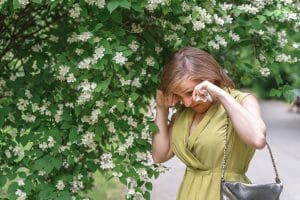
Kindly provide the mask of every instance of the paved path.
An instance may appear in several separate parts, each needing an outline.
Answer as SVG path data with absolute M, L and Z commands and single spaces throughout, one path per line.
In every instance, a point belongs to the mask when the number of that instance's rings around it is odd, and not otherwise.
M 271 146 L 277 165 L 280 177 L 284 185 L 284 189 L 281 196 L 281 200 L 300 200 L 300 122 L 300 114 L 287 112 L 288 104 L 276 101 L 262 101 L 261 105 L 264 119 L 268 129 L 267 136 L 269 143 Z M 153 182 L 153 189 L 151 197 L 151 200 L 175 200 L 177 191 L 181 182 L 185 166 L 175 157 L 164 164 L 171 169 L 167 172 L 160 175 L 158 179 Z M 257 151 L 251 163 L 247 174 L 252 181 L 253 182 L 261 183 L 266 182 L 272 182 L 275 176 L 273 170 L 270 158 L 266 149 Z

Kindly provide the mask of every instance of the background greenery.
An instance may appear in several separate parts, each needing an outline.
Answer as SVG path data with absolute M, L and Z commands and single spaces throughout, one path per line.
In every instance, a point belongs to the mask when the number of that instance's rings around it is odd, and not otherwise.
M 0 187 L 7 187 L 2 193 L 9 199 L 89 199 L 88 191 L 95 189 L 93 183 L 96 170 L 106 177 L 116 177 L 126 187 L 124 194 L 126 199 L 149 199 L 152 188 L 151 180 L 164 170 L 163 166 L 154 164 L 151 159 L 151 136 L 156 130 L 149 107 L 159 83 L 159 78 L 164 62 L 171 53 L 182 46 L 194 46 L 205 50 L 214 56 L 239 87 L 254 88 L 261 96 L 291 99 L 293 87 L 299 87 L 299 37 L 295 33 L 299 32 L 300 24 L 300 5 L 298 1 L 288 0 L 248 0 L 233 1 L 189 0 L 82 0 L 0 0 L 0 7 Z

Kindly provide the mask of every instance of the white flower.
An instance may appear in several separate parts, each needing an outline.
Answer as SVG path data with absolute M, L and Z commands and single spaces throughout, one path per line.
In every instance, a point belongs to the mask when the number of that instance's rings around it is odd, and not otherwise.
M 225 22 L 224 21 L 223 19 L 219 17 L 215 14 L 214 17 L 214 19 L 216 23 L 217 24 L 221 26 L 223 26 Z
M 209 41 L 208 43 L 208 47 L 209 46 L 215 49 L 219 49 L 220 47 L 221 46 L 217 43 L 213 41 Z
M 25 200 L 27 198 L 27 194 L 19 189 L 18 188 L 15 194 L 17 195 L 17 200 Z
M 284 54 L 280 54 L 275 57 L 275 61 L 280 62 L 287 62 L 287 63 L 291 61 L 292 59 L 290 55 L 287 55 L 283 53 Z
M 122 177 L 123 174 L 121 172 L 117 173 L 119 172 L 114 172 L 111 174 L 115 177 Z
M 136 52 L 139 47 L 136 41 L 132 41 L 128 46 L 133 52 Z
M 79 4 L 77 3 L 75 4 L 74 4 L 72 9 L 69 10 L 70 17 L 75 19 L 76 17 L 77 19 L 80 15 L 81 9 Z
M 137 170 L 136 170 L 138 175 L 139 175 L 141 180 L 145 181 L 149 181 L 150 177 L 149 179 L 148 174 L 145 168 L 141 168 Z
M 266 67 L 262 68 L 259 69 L 261 70 L 259 70 L 262 76 L 266 77 L 270 75 L 270 69 Z
M 128 189 L 127 189 L 126 193 L 126 197 L 129 198 L 131 198 L 129 197 L 135 194 L 135 192 L 134 188 L 130 188 Z
M 142 33 L 143 31 L 143 30 L 140 24 L 136 25 L 134 22 L 131 26 L 131 31 L 134 33 Z
M 83 49 L 76 48 L 75 51 L 75 52 L 77 55 L 81 55 L 83 53 Z
M 93 36 L 94 35 L 90 32 L 85 32 L 81 33 L 81 34 L 77 36 L 77 40 L 84 42 L 85 42 Z
M 92 92 L 93 92 L 97 85 L 98 84 L 91 82 L 93 83 L 88 82 L 87 78 L 86 80 L 85 78 L 84 82 L 80 83 L 78 87 L 78 91 L 79 90 L 81 89 L 82 91 L 81 95 L 78 98 L 77 102 L 80 106 L 81 105 L 90 100 L 93 98 Z
M 124 65 L 125 63 L 128 59 L 125 57 L 124 57 L 122 52 L 117 52 L 114 57 L 113 59 L 117 64 Z
M 22 98 L 20 99 L 19 100 L 17 104 L 17 108 L 21 111 L 25 111 L 27 106 L 28 106 L 29 102 L 29 101 Z
M 297 49 L 300 47 L 300 43 L 293 43 L 292 47 L 293 46 L 296 50 Z
M 62 166 L 66 169 L 68 169 L 70 165 L 67 161 L 68 160 L 64 160 L 62 164 Z
M 85 0 L 86 3 L 90 5 L 96 5 L 100 10 L 100 8 L 104 8 L 106 3 L 105 4 L 105 0 Z
M 105 48 L 102 46 L 97 48 L 96 48 L 94 53 L 93 58 L 96 60 L 100 59 L 104 57 Z
M 32 51 L 35 52 L 42 52 L 43 50 L 41 45 L 39 44 L 35 44 L 37 45 L 32 46 Z
M 284 47 L 288 42 L 287 35 L 285 31 L 280 31 L 282 32 L 278 32 L 278 42 L 280 46 L 280 47 Z
M 15 81 L 17 77 L 15 74 L 11 74 L 9 80 L 11 81 Z
M 73 73 L 69 73 L 68 78 L 67 76 L 67 81 L 68 83 L 72 83 L 76 81 L 76 78 L 75 78 Z
M 49 136 L 48 139 L 48 146 L 49 148 L 53 147 L 56 142 L 52 136 Z
M 63 106 L 64 105 L 60 104 L 62 106 L 59 106 L 59 108 L 56 112 L 55 116 L 54 117 L 56 123 L 58 123 L 62 120 L 63 110 Z
M 229 35 L 232 39 L 232 40 L 236 42 L 240 40 L 240 38 L 238 34 L 234 33 L 231 31 L 230 30 Z
M 61 180 L 59 180 L 56 185 L 56 188 L 59 190 L 64 190 L 65 186 L 63 181 Z
M 200 30 L 204 29 L 205 27 L 205 23 L 204 23 L 201 21 L 193 21 L 193 30 L 197 31 Z
M 227 44 L 226 40 L 222 37 L 218 35 L 217 34 L 215 38 L 216 40 L 220 46 L 225 46 L 226 48 Z
M 154 58 L 150 56 L 151 57 L 147 57 L 145 61 L 146 61 L 147 65 L 152 66 L 156 65 L 155 64 Z
M 95 134 L 92 132 L 87 131 L 85 135 L 83 135 L 82 142 L 82 144 L 86 147 L 90 148 L 94 148 L 95 146 L 94 140 Z
M 38 174 L 39 176 L 43 176 L 47 173 L 43 170 L 39 170 Z
M 48 144 L 45 142 L 39 144 L 39 148 L 43 150 L 44 151 L 48 148 Z
M 23 7 L 27 5 L 28 3 L 29 5 L 29 0 L 19 0 L 20 5 Z
M 32 97 L 32 96 L 31 92 L 27 89 L 25 91 L 25 96 L 29 99 L 33 98 Z
M 134 80 L 132 82 L 132 86 L 134 86 L 138 88 L 139 88 L 143 85 L 140 83 L 140 81 L 139 77 L 138 77 L 134 78 Z
M 115 127 L 114 126 L 114 122 L 110 121 L 108 125 L 108 131 L 112 133 L 115 133 L 116 131 Z
M 5 150 L 5 154 L 7 158 L 11 158 L 11 156 L 12 156 L 10 151 L 7 149 Z
M 83 183 L 84 182 L 80 181 L 76 178 L 75 177 L 71 183 L 71 189 L 70 190 L 74 193 L 75 193 L 84 188 Z
M 168 0 L 148 0 L 148 6 L 147 4 L 146 9 L 150 11 L 151 12 L 152 12 L 160 5 L 166 5 L 168 2 Z
M 24 186 L 25 185 L 24 180 L 25 179 L 17 179 L 17 182 L 18 186 Z
M 100 108 L 100 109 L 104 107 L 105 106 L 105 102 L 102 100 L 98 100 L 100 101 L 96 101 L 96 106 Z
M 36 118 L 37 117 L 33 115 L 28 113 L 27 114 L 23 113 L 21 117 L 24 121 L 29 122 L 35 122 Z
M 121 86 L 130 85 L 131 84 L 131 80 L 126 80 L 122 77 L 120 77 Z
M 163 48 L 158 46 L 156 48 L 155 46 L 155 51 L 158 55 L 163 49 Z
M 103 169 L 111 169 L 115 167 L 115 165 L 112 160 L 112 154 L 110 153 L 105 153 L 101 155 L 100 160 L 100 168 Z
M 80 69 L 90 69 L 91 66 L 89 66 L 93 63 L 93 59 L 89 57 L 90 58 L 86 58 L 79 62 L 78 67 Z
M 58 37 L 54 35 L 50 35 L 49 40 L 56 43 L 59 41 L 59 37 Z
M 224 4 L 219 4 L 220 8 L 225 11 L 231 10 L 233 6 L 233 4 L 232 4 L 222 3 Z
M 251 6 L 253 5 L 247 4 L 243 4 L 240 6 L 238 6 L 238 9 L 247 13 L 254 15 L 258 13 L 259 11 L 259 9 L 255 7 Z
M 96 88 L 97 84 L 93 82 L 88 82 L 87 78 L 86 80 L 85 78 L 84 82 L 80 83 L 80 86 L 79 84 L 78 89 L 82 89 L 83 92 L 91 92 Z
M 128 124 L 134 127 L 137 127 L 137 122 L 135 121 L 134 120 L 131 115 L 129 118 L 128 116 Z
M 69 67 L 65 65 L 61 65 L 59 68 L 59 74 L 58 79 L 61 81 L 63 81 L 67 78 L 65 78 L 67 74 L 70 70 L 70 67 Z
M 184 1 L 181 5 L 182 10 L 185 12 L 190 10 L 191 9 L 190 6 L 191 5 L 189 5 Z

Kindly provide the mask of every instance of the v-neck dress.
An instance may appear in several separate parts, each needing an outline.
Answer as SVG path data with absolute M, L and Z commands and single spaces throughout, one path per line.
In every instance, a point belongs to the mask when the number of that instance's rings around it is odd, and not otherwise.
M 194 112 L 191 108 L 184 108 L 181 112 L 177 113 L 174 122 L 172 136 L 172 145 L 173 151 L 176 155 L 186 166 L 186 170 L 181 185 L 177 194 L 177 200 L 220 200 L 220 191 L 221 171 L 225 141 L 227 118 L 226 112 L 223 106 L 220 103 L 216 102 L 211 105 L 204 117 L 196 127 L 189 134 L 189 130 L 193 120 Z M 239 181 L 249 183 L 250 181 L 245 175 L 250 161 L 254 155 L 255 149 L 242 142 L 233 129 L 231 123 L 229 123 L 229 127 L 228 164 L 225 173 L 225 180 L 230 181 Z M 240 101 L 249 94 L 231 89 L 230 93 L 239 103 Z

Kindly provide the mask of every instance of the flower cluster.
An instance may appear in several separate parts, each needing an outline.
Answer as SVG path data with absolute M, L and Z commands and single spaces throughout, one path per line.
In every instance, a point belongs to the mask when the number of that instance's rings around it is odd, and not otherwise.
M 115 165 L 112 159 L 112 154 L 108 152 L 109 153 L 105 153 L 101 155 L 100 160 L 100 168 L 105 170 L 108 169 L 112 169 L 116 166 Z

